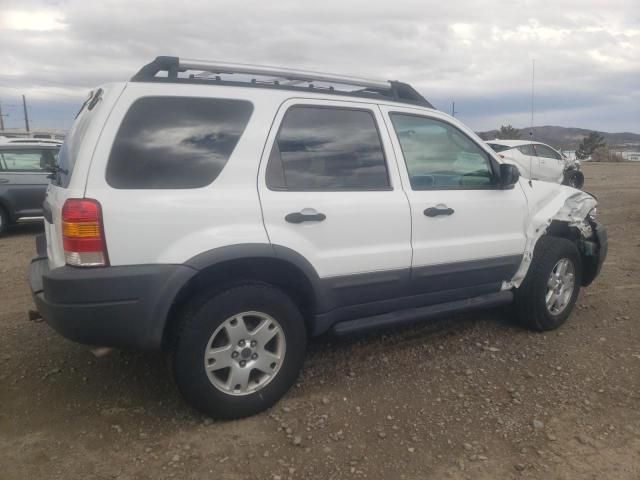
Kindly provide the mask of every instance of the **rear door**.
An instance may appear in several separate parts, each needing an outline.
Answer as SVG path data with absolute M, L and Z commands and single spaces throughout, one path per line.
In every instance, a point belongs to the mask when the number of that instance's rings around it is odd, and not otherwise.
M 406 294 L 402 287 L 407 279 L 411 263 L 411 223 L 408 202 L 402 188 L 394 155 L 379 109 L 374 104 L 296 99 L 284 103 L 279 110 L 269 136 L 261 164 L 258 184 L 265 225 L 271 242 L 279 253 L 292 252 L 305 258 L 317 272 L 336 306 L 365 303 Z
M 518 183 L 513 189 L 501 189 L 497 177 L 497 163 L 482 142 L 463 126 L 438 113 L 397 107 L 383 107 L 387 114 L 389 130 L 395 133 L 393 141 L 399 161 L 403 183 L 411 205 L 413 257 L 411 279 L 411 286 L 415 294 L 431 294 L 431 303 L 444 302 L 499 291 L 503 282 L 510 279 L 520 264 L 525 245 L 526 199 Z
M 542 180 L 544 176 L 540 168 L 540 164 L 535 151 L 533 144 L 525 144 L 515 148 L 521 155 L 521 161 L 525 169 L 529 174 L 525 176 L 534 180 Z
M 541 179 L 549 181 L 558 182 L 562 180 L 564 169 L 564 163 L 560 154 L 556 152 L 548 146 L 541 144 L 533 144 L 537 156 L 539 160 L 539 164 Z
M 55 164 L 55 150 L 33 147 L 12 147 L 0 149 L 0 194 L 11 210 L 15 218 L 42 216 L 42 205 L 45 197 L 46 187 L 49 182 L 48 176 L 50 172 L 46 169 Z

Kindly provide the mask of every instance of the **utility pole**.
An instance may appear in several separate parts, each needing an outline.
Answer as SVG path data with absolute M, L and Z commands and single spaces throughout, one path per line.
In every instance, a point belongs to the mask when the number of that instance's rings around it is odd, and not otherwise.
M 534 105 L 535 91 L 534 87 L 535 75 L 535 59 L 532 59 L 532 66 L 531 89 L 531 126 L 529 134 L 530 135 L 530 139 L 533 140 L 534 115 Z
M 26 99 L 25 95 L 22 95 L 23 102 L 24 116 L 26 131 L 28 134 L 30 131 L 29 122 L 27 108 Z

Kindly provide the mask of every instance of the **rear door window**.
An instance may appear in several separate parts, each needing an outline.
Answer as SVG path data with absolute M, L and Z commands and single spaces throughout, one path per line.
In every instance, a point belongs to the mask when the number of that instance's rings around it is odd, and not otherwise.
M 283 120 L 269 159 L 266 182 L 268 187 L 273 190 L 312 191 L 390 190 L 390 185 L 384 152 L 374 116 L 371 111 L 358 109 L 314 106 L 296 106 L 288 110 Z
M 203 187 L 213 182 L 223 169 L 236 146 L 250 118 L 253 108 L 250 102 L 242 100 L 218 99 L 187 97 L 158 97 L 143 97 L 133 103 L 123 120 L 115 139 L 107 165 L 106 180 L 112 187 L 122 189 L 182 189 Z

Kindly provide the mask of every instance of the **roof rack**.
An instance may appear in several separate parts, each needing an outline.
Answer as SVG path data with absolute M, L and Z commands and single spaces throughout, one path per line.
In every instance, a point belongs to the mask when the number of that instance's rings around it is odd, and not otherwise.
M 155 82 L 188 83 L 245 86 L 250 87 L 313 91 L 323 93 L 392 100 L 398 102 L 414 104 L 434 108 L 424 97 L 408 84 L 397 81 L 385 81 L 311 71 L 306 71 L 287 68 L 251 65 L 246 64 L 188 59 L 166 56 L 159 56 L 150 63 L 144 66 L 131 78 L 131 82 Z

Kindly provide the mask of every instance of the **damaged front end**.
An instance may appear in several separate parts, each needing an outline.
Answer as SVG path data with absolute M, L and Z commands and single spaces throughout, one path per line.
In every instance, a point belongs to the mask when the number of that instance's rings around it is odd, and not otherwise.
M 597 201 L 593 195 L 567 187 L 561 187 L 557 192 L 552 192 L 543 187 L 538 189 L 537 196 L 529 194 L 533 209 L 527 233 L 527 244 L 522 264 L 510 282 L 505 282 L 503 289 L 518 287 L 524 279 L 531 263 L 536 243 L 544 234 L 568 239 L 575 243 L 580 253 L 582 260 L 582 285 L 587 286 L 592 283 L 599 273 L 608 251 L 608 240 L 606 228 L 596 220 L 596 209 Z

